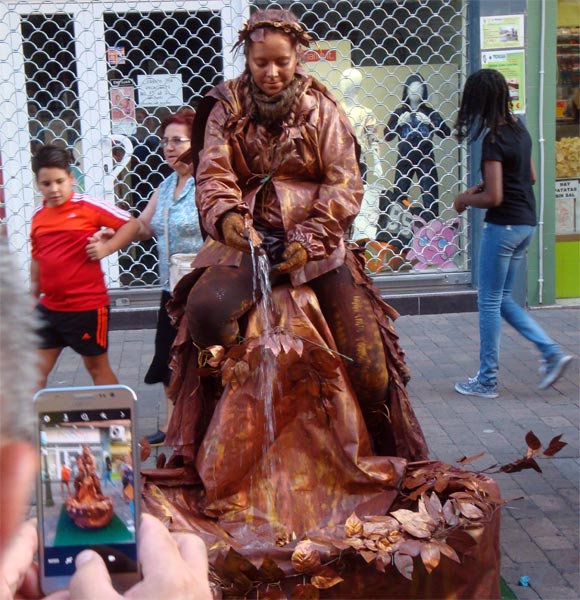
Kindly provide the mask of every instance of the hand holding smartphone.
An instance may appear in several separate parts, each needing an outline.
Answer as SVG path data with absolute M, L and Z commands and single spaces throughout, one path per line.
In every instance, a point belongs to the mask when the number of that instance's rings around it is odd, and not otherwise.
M 44 594 L 67 587 L 75 570 L 75 557 L 84 550 L 90 549 L 98 553 L 104 561 L 115 588 L 120 592 L 130 588 L 141 579 L 137 550 L 140 513 L 138 450 L 135 428 L 136 418 L 136 394 L 127 386 L 115 385 L 40 390 L 34 397 L 37 441 L 40 465 L 37 489 L 40 582 Z

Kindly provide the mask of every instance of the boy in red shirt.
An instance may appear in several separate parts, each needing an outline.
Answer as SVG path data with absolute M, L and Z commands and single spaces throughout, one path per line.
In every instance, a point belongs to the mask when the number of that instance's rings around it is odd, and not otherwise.
M 110 366 L 107 352 L 108 334 L 109 300 L 100 263 L 101 259 L 129 244 L 134 238 L 138 229 L 138 221 L 128 213 L 102 201 L 73 192 L 74 179 L 66 150 L 54 145 L 45 145 L 38 150 L 32 160 L 32 167 L 39 191 L 43 194 L 43 202 L 33 213 L 31 233 L 32 250 L 31 271 L 31 293 L 40 300 L 37 308 L 42 320 L 38 332 L 40 339 L 39 350 L 42 388 L 46 385 L 47 379 L 63 348 L 69 346 L 82 356 L 84 363 L 95 385 L 115 384 L 119 381 Z M 110 239 L 88 243 L 88 238 L 104 226 L 116 231 Z

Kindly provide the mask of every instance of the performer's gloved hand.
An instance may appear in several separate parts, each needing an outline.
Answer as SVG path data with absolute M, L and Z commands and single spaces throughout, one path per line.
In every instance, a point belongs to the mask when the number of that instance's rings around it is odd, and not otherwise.
M 261 239 L 259 235 L 252 226 L 246 223 L 242 215 L 234 212 L 230 212 L 225 215 L 222 220 L 221 227 L 222 234 L 226 245 L 248 254 L 250 253 L 249 239 L 254 247 L 259 247 L 261 243 Z
M 281 274 L 293 272 L 305 266 L 308 260 L 308 256 L 307 252 L 299 242 L 291 242 L 282 255 L 285 261 L 274 266 L 272 270 L 272 274 Z

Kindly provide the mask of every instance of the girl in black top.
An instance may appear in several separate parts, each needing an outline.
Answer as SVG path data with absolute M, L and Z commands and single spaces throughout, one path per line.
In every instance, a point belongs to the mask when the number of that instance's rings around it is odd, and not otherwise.
M 461 394 L 492 398 L 498 397 L 497 382 L 502 317 L 521 334 L 536 345 L 543 357 L 542 378 L 538 388 L 543 389 L 555 383 L 571 360 L 527 312 L 511 296 L 518 269 L 522 263 L 536 226 L 535 198 L 532 187 L 537 177 L 531 157 L 532 143 L 529 133 L 521 121 L 511 113 L 511 104 L 507 82 L 500 72 L 490 69 L 481 69 L 467 79 L 455 128 L 458 140 L 475 140 L 487 130 L 483 138 L 481 169 L 484 182 L 458 195 L 453 206 L 460 214 L 470 207 L 487 209 L 480 248 L 478 301 L 480 338 L 480 369 L 475 377 L 455 384 L 455 390 Z

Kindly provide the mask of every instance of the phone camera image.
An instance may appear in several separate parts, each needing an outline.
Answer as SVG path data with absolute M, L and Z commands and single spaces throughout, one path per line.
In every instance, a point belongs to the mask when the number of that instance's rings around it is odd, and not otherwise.
M 44 543 L 43 564 L 45 577 L 65 577 L 74 574 L 76 556 L 83 550 L 89 548 L 100 554 L 111 574 L 137 572 L 136 517 L 135 465 L 132 450 L 133 446 L 131 420 L 134 416 L 131 406 L 114 408 L 44 411 L 38 413 L 39 439 L 42 471 L 39 492 L 42 535 Z

